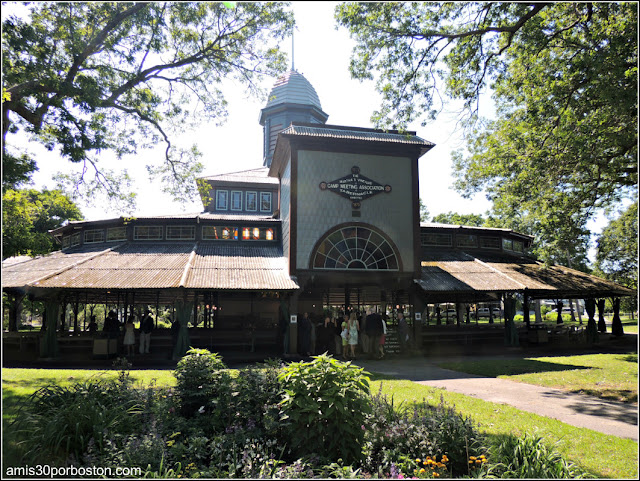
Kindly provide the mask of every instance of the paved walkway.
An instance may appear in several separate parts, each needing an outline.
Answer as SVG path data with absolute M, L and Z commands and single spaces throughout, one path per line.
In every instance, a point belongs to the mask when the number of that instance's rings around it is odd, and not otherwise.
M 422 358 L 401 358 L 386 360 L 358 360 L 353 362 L 368 371 L 410 380 L 425 385 L 444 389 L 496 403 L 511 405 L 518 409 L 558 420 L 574 426 L 590 429 L 607 434 L 638 441 L 638 406 L 634 405 L 604 400 L 591 396 L 567 392 L 562 390 L 494 378 L 490 378 L 438 368 L 433 360 Z

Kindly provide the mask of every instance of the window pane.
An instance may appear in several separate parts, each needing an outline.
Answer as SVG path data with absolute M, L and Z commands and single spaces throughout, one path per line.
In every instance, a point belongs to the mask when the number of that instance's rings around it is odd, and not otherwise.
M 457 241 L 457 246 L 460 247 L 476 247 L 478 246 L 477 237 L 476 235 L 462 235 L 458 234 L 456 237 Z
M 217 191 L 216 192 L 216 209 L 219 210 L 228 210 L 228 191 L 224 190 L 219 190 Z
M 134 240 L 162 240 L 163 232 L 163 226 L 134 226 Z
M 231 210 L 237 211 L 242 210 L 242 199 L 243 195 L 241 191 L 232 191 L 231 194 Z
M 261 192 L 260 195 L 260 208 L 261 212 L 271 212 L 272 208 L 272 193 L 268 192 Z
M 424 246 L 444 247 L 448 247 L 452 246 L 452 235 L 450 234 L 437 233 L 425 232 L 421 232 L 421 245 Z
M 166 235 L 167 240 L 195 240 L 195 226 L 167 226 L 167 230 Z
M 492 249 L 500 249 L 501 241 L 499 237 L 480 237 L 480 246 L 481 248 Z
M 107 229 L 107 241 L 115 241 L 126 240 L 126 227 L 114 227 L 116 228 L 111 228 Z
M 84 243 L 93 243 L 104 242 L 105 236 L 104 230 L 88 230 L 84 232 Z
M 246 206 L 245 206 L 247 211 L 257 211 L 257 192 L 247 192 L 246 195 Z

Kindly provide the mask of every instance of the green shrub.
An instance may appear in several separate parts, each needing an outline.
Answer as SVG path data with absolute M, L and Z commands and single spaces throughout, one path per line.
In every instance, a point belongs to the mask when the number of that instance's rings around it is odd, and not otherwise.
M 425 465 L 426 459 L 437 460 L 439 469 L 443 469 L 442 460 L 445 459 L 446 469 L 455 476 L 468 474 L 468 455 L 476 455 L 483 451 L 484 438 L 477 430 L 470 418 L 466 418 L 455 411 L 453 407 L 445 405 L 443 399 L 435 407 L 424 403 L 396 406 L 379 393 L 372 398 L 373 413 L 372 420 L 366 439 L 365 450 L 366 455 L 365 468 L 376 472 L 382 476 L 386 476 L 397 468 L 406 474 L 413 474 L 414 469 L 429 468 L 436 467 L 436 463 Z
M 122 386 L 110 381 L 90 380 L 64 387 L 53 385 L 44 387 L 32 394 L 17 416 L 16 422 L 21 442 L 25 448 L 27 460 L 65 461 L 71 457 L 79 460 L 90 444 L 94 446 L 97 452 L 102 452 L 109 437 L 117 433 L 139 432 L 141 424 L 141 406 L 132 392 L 124 390 Z
M 178 363 L 174 373 L 177 381 L 176 388 L 176 393 L 179 399 L 181 413 L 185 416 L 190 417 L 199 414 L 209 413 L 215 408 L 220 394 L 230 383 L 230 377 L 225 371 L 226 367 L 218 353 L 212 353 L 205 349 L 199 349 L 191 348 Z
M 348 363 L 342 363 L 327 355 L 316 356 L 312 362 L 292 363 L 281 370 L 279 377 L 284 393 L 284 397 L 280 404 L 281 418 L 286 424 L 285 429 L 294 451 L 300 456 L 315 454 L 330 462 L 342 458 L 347 465 L 361 459 L 367 416 L 370 412 L 369 381 L 363 370 Z
M 582 478 L 591 477 L 572 463 L 564 459 L 561 454 L 554 450 L 553 446 L 546 445 L 540 437 L 526 434 L 521 437 L 510 435 L 503 438 L 491 451 L 490 462 L 495 465 L 495 474 L 502 478 L 534 478 L 543 479 Z

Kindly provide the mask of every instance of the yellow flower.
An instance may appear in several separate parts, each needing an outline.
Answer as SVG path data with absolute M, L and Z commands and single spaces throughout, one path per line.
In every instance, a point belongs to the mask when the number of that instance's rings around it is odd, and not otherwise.
M 433 475 L 435 477 L 439 477 L 439 474 L 436 472 L 434 472 Z
M 442 458 L 442 462 L 445 463 L 450 459 L 445 455 L 443 455 Z
M 421 474 L 425 473 L 425 469 L 423 468 L 421 468 L 419 472 Z
M 470 456 L 469 459 L 473 461 L 475 461 L 477 458 L 474 456 Z
M 421 461 L 421 459 L 420 458 L 416 458 L 415 462 L 416 461 L 418 463 L 422 462 Z

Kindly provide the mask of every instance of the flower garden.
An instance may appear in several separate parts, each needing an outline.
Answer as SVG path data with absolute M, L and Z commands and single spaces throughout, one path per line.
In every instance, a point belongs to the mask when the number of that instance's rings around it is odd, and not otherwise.
M 35 460 L 53 465 L 141 467 L 144 477 L 163 478 L 379 478 L 406 479 L 479 477 L 493 478 L 573 478 L 590 476 L 534 436 L 504 436 L 498 440 L 485 437 L 470 419 L 463 416 L 442 401 L 436 405 L 424 403 L 398 404 L 380 393 L 371 393 L 368 375 L 360 368 L 325 355 L 314 357 L 312 361 L 283 364 L 277 360 L 231 372 L 217 354 L 201 349 L 192 349 L 179 362 L 174 372 L 176 387 L 136 387 L 131 379 L 126 359 L 118 359 L 119 375 L 118 380 L 90 379 L 63 386 L 47 386 L 37 390 L 21 408 L 13 424 L 26 463 Z

